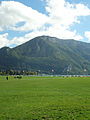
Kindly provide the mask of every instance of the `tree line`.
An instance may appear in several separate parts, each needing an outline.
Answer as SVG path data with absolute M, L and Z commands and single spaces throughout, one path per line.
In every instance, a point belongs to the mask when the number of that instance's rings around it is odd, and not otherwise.
M 0 75 L 38 75 L 38 72 L 37 72 L 33 71 L 35 72 L 23 70 L 0 70 Z

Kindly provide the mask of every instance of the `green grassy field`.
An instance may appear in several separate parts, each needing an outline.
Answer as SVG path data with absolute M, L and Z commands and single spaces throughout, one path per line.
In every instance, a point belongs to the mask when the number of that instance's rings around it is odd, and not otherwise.
M 53 77 L 24 77 L 21 79 L 15 79 L 13 76 L 8 78 L 10 79 L 6 81 L 5 76 L 0 76 L 0 120 L 90 120 L 90 80 L 89 76 L 87 79 L 86 77 L 82 78 L 77 78 L 71 77 L 72 78 Z

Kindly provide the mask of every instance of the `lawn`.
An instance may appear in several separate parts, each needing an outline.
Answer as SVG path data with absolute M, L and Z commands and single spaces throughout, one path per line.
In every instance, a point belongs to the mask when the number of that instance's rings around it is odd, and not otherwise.
M 8 79 L 7 81 L 5 76 L 0 76 L 0 120 L 90 120 L 90 77 L 70 77 L 66 78 L 60 77 L 29 77 L 25 76 L 21 79 L 16 79 L 12 76 L 9 76 L 9 81 Z

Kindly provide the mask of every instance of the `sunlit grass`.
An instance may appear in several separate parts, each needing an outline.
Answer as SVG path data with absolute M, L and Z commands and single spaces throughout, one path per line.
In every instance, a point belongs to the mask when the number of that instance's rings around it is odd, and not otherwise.
M 89 120 L 90 118 L 90 78 L 88 77 L 82 78 L 76 77 L 78 78 L 73 77 L 69 78 L 57 77 L 24 77 L 21 79 L 16 79 L 12 76 L 10 77 L 9 75 L 9 80 L 6 80 L 5 76 L 0 76 L 0 120 L 42 120 L 46 119 L 47 120 Z

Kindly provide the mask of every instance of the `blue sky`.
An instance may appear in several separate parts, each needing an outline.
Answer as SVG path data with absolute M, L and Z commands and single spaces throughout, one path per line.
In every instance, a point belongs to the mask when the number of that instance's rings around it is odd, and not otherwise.
M 12 1 L 8 0 L 1 0 L 0 9 L 0 47 L 8 46 L 10 47 L 14 47 L 23 43 L 37 36 L 46 35 L 47 35 L 60 38 L 63 39 L 73 39 L 90 43 L 90 22 L 89 24 L 90 18 L 90 1 L 88 0 L 16 0 Z

